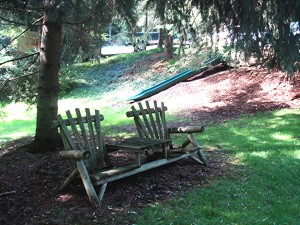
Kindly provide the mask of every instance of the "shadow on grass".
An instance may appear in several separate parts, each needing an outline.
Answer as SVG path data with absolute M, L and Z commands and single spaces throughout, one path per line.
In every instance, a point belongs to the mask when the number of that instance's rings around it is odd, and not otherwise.
M 236 168 L 229 176 L 212 183 L 207 187 L 196 188 L 182 198 L 176 199 L 167 204 L 159 204 L 145 210 L 140 216 L 135 218 L 135 223 L 140 224 L 240 224 L 297 224 L 300 218 L 299 204 L 300 200 L 300 180 L 299 176 L 300 170 L 300 155 L 299 126 L 299 111 L 293 110 L 281 110 L 274 112 L 269 112 L 253 116 L 244 116 L 239 120 L 229 121 L 214 127 L 208 128 L 202 138 L 203 142 L 207 145 L 216 146 L 231 154 Z

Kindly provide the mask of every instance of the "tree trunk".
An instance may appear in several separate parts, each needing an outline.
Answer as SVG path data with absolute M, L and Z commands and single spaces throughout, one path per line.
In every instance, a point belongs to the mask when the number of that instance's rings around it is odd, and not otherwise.
M 167 1 L 166 6 L 166 13 L 167 11 L 166 19 L 166 29 L 167 27 L 165 34 L 165 60 L 167 60 L 173 58 L 173 37 L 170 33 L 169 26 L 167 26 L 171 24 L 170 15 L 168 15 L 169 10 L 171 10 L 171 5 L 169 1 Z
M 57 130 L 53 129 L 51 125 L 52 120 L 55 120 L 57 116 L 58 111 L 59 75 L 61 52 L 62 27 L 61 18 L 61 12 L 52 5 L 50 5 L 51 0 L 44 0 L 46 8 L 44 15 L 42 30 L 40 53 L 40 70 L 38 86 L 37 109 L 37 114 L 36 131 L 33 149 L 30 151 L 37 152 L 48 151 L 55 150 L 56 146 L 60 139 Z M 59 4 L 59 1 L 55 2 Z
M 172 35 L 168 34 L 166 34 L 165 41 L 165 58 L 166 60 L 174 58 L 173 57 L 173 39 Z
M 164 41 L 163 36 L 163 28 L 159 28 L 159 37 L 157 38 L 159 38 L 157 47 L 160 48 L 162 48 L 163 44 L 163 39 Z
M 109 44 L 112 44 L 112 22 L 110 22 L 108 27 L 109 37 Z

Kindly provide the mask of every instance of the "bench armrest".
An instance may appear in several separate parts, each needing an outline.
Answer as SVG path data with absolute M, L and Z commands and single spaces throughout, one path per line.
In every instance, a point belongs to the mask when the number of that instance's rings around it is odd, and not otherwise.
M 66 150 L 64 151 L 59 152 L 59 156 L 66 159 L 85 160 L 87 159 L 91 156 L 91 152 L 90 151 L 74 150 Z
M 204 131 L 204 127 L 202 126 L 187 126 L 183 127 L 179 127 L 169 128 L 169 133 L 202 133 Z

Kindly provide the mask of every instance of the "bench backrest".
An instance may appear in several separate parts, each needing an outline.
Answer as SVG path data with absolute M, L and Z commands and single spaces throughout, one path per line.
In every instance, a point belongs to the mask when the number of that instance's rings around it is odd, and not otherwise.
M 145 101 L 145 105 L 144 107 L 140 101 L 138 104 L 138 109 L 136 109 L 134 105 L 130 108 L 133 110 L 126 113 L 127 117 L 133 117 L 138 133 L 140 137 L 160 139 L 170 139 L 167 127 L 166 116 L 165 112 L 167 111 L 167 106 L 166 108 L 164 104 L 162 101 L 159 107 L 157 101 L 153 101 L 153 105 L 151 108 L 149 101 Z
M 85 116 L 83 116 L 78 108 L 75 109 L 76 117 L 73 117 L 70 111 L 66 111 L 67 119 L 63 119 L 61 115 L 58 115 L 57 120 L 53 122 L 54 128 L 59 128 L 60 132 L 64 145 L 65 150 L 85 150 L 90 151 L 91 155 L 85 162 L 86 166 L 91 169 L 98 167 L 102 164 L 110 164 L 110 163 L 105 147 L 104 141 L 104 137 L 101 131 L 101 124 L 100 122 L 104 120 L 104 115 L 100 114 L 99 110 L 95 110 L 95 114 L 91 116 L 90 109 L 86 108 L 85 111 Z

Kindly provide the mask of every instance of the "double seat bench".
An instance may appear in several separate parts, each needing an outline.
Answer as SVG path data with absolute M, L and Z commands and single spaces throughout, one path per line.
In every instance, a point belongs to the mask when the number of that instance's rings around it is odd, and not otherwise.
M 64 145 L 64 150 L 59 153 L 61 157 L 69 160 L 71 170 L 70 174 L 63 183 L 60 190 L 64 190 L 77 179 L 80 177 L 82 181 L 90 201 L 94 207 L 99 207 L 102 200 L 108 183 L 123 178 L 189 157 L 202 165 L 207 165 L 207 160 L 201 149 L 201 147 L 194 134 L 204 132 L 203 126 L 191 126 L 175 128 L 168 128 L 165 114 L 168 108 L 162 103 L 158 104 L 155 100 L 152 107 L 147 100 L 144 106 L 139 102 L 137 108 L 133 105 L 130 111 L 126 112 L 127 117 L 133 118 L 137 131 L 138 135 L 124 140 L 112 143 L 105 143 L 101 127 L 101 122 L 105 118 L 97 109 L 92 116 L 90 109 L 85 109 L 84 117 L 79 109 L 75 109 L 76 116 L 73 116 L 70 111 L 66 111 L 66 120 L 59 114 L 57 120 L 53 121 L 53 127 L 59 129 Z M 120 150 L 134 154 L 134 160 L 130 160 L 126 163 L 121 165 L 113 165 L 111 154 L 120 151 Z M 170 135 L 174 133 L 183 133 L 187 134 L 187 138 L 180 146 L 174 147 Z

